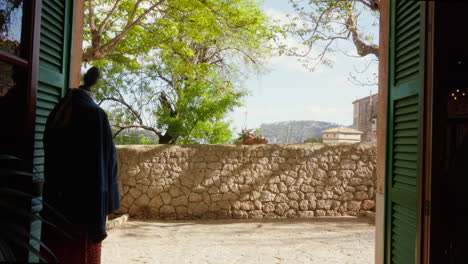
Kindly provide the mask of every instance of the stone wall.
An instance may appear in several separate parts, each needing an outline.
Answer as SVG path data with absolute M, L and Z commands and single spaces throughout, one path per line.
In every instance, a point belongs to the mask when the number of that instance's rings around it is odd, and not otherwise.
M 218 218 L 273 218 L 358 215 L 361 211 L 375 211 L 375 174 L 376 152 L 375 146 L 370 144 L 340 144 L 330 145 L 316 144 L 236 146 L 232 145 L 196 145 L 118 146 L 120 180 L 121 208 L 118 213 L 127 213 L 133 216 L 169 219 Z

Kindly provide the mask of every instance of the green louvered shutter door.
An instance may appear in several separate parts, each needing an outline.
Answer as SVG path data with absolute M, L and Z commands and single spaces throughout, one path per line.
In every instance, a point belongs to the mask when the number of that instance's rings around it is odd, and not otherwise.
M 425 9 L 423 1 L 407 0 L 394 0 L 391 2 L 389 62 L 388 111 L 387 151 L 386 200 L 386 263 L 399 264 L 416 263 L 418 208 L 418 188 L 420 175 L 419 162 L 421 158 L 420 148 L 422 96 L 421 96 L 424 78 L 424 15 Z
M 44 173 L 44 155 L 43 138 L 45 127 L 47 117 L 59 100 L 64 94 L 69 86 L 69 80 L 70 70 L 72 29 L 74 0 L 43 0 L 42 4 L 41 27 L 39 61 L 39 72 L 37 90 L 36 113 L 34 159 L 33 161 L 36 175 L 39 179 L 43 179 Z M 40 237 L 41 224 L 39 220 L 32 222 L 31 231 L 33 235 Z M 32 210 L 38 214 L 42 207 L 39 198 L 33 200 L 33 206 Z
M 44 151 L 42 141 L 47 117 L 58 101 L 64 94 L 69 85 L 69 80 L 71 45 L 72 19 L 71 11 L 73 2 L 69 0 L 43 0 L 40 43 L 39 80 L 37 91 L 36 114 L 36 129 L 34 165 L 39 174 L 43 176 L 44 168 Z

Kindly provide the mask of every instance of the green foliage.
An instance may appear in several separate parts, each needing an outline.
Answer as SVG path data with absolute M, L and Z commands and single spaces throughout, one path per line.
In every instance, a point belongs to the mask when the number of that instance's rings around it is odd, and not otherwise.
M 194 128 L 188 137 L 183 138 L 181 141 L 182 144 L 225 144 L 230 142 L 233 137 L 233 133 L 230 128 L 230 123 L 222 120 L 218 120 L 213 122 L 199 122 Z
M 323 138 L 322 138 L 311 137 L 306 139 L 305 138 L 304 143 L 323 143 Z
M 225 49 L 240 58 L 249 60 L 248 56 L 253 55 L 252 59 L 257 60 L 269 49 L 268 40 L 274 37 L 273 27 L 268 24 L 268 19 L 261 10 L 256 0 L 161 0 L 157 1 L 147 0 L 118 0 L 114 1 L 96 0 L 85 0 L 85 13 L 84 40 L 87 44 L 84 53 L 84 62 L 107 59 L 134 68 L 138 68 L 141 62 L 137 60 L 143 56 L 155 56 L 155 51 L 168 52 L 190 62 L 195 58 L 196 53 L 194 49 L 199 47 Z M 199 44 L 211 42 L 209 46 Z
M 109 118 L 117 132 L 129 129 L 139 128 L 151 131 L 159 137 L 159 143 L 227 143 L 233 137 L 229 129 L 229 123 L 224 120 L 226 115 L 236 107 L 241 105 L 242 98 L 248 94 L 242 87 L 242 83 L 252 70 L 261 74 L 264 60 L 270 56 L 272 49 L 269 41 L 275 36 L 273 28 L 255 0 L 175 0 L 169 2 L 161 1 L 160 10 L 165 10 L 144 23 L 129 30 L 113 51 L 116 55 L 93 61 L 93 65 L 103 68 L 104 78 L 96 92 L 96 97 L 110 113 Z M 135 8 L 132 4 L 123 0 L 118 8 Z M 115 32 L 102 32 L 104 39 L 111 39 Z M 104 12 L 110 10 L 111 2 L 101 1 L 110 8 L 95 9 Z M 106 17 L 106 14 L 96 14 L 95 17 Z M 115 18 L 126 20 L 124 16 Z M 129 12 L 118 11 L 123 15 Z M 92 35 L 91 28 L 87 34 Z
M 114 139 L 115 144 L 118 145 L 151 145 L 158 144 L 158 142 L 157 138 L 151 137 L 144 134 L 132 133 L 119 133 Z

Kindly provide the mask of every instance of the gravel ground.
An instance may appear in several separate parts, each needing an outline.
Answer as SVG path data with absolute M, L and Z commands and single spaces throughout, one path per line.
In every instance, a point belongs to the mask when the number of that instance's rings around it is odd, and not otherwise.
M 257 220 L 253 221 L 245 220 L 210 220 L 188 221 L 130 221 L 115 229 L 108 231 L 108 238 L 103 242 L 102 259 L 103 264 L 135 263 L 162 264 L 183 264 L 187 263 L 206 264 L 285 264 L 315 263 L 325 264 L 332 263 L 365 264 L 374 262 L 374 242 L 375 226 L 364 218 L 312 218 L 305 219 Z

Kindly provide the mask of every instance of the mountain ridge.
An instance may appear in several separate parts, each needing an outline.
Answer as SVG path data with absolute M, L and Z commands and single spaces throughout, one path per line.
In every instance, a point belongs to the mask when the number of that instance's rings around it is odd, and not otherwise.
M 305 139 L 312 137 L 321 137 L 323 136 L 321 131 L 331 128 L 337 127 L 342 125 L 335 123 L 323 121 L 307 120 L 293 120 L 289 121 L 283 121 L 271 123 L 262 123 L 260 126 L 260 131 L 258 134 L 263 136 L 267 139 L 269 143 L 273 144 L 278 143 L 303 143 Z

